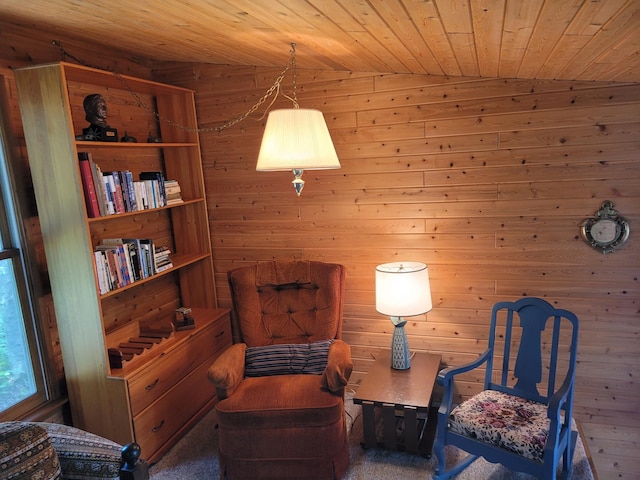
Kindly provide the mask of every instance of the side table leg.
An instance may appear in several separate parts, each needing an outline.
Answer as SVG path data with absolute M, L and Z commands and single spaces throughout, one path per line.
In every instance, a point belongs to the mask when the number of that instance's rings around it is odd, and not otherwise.
M 383 429 L 383 435 L 385 448 L 392 450 L 397 450 L 397 438 L 396 425 L 395 404 L 385 404 L 382 405 Z
M 363 433 L 364 439 L 363 446 L 367 449 L 377 447 L 376 432 L 374 402 L 362 401 L 362 411 Z
M 435 439 L 437 427 L 438 413 L 438 408 L 433 406 L 432 405 L 429 409 L 428 415 L 422 441 L 420 446 L 421 450 L 421 455 L 426 458 L 431 458 L 432 454 L 433 446 Z
M 417 408 L 405 405 L 404 410 L 404 432 L 405 452 L 414 454 L 418 453 L 418 439 L 419 441 L 418 429 Z

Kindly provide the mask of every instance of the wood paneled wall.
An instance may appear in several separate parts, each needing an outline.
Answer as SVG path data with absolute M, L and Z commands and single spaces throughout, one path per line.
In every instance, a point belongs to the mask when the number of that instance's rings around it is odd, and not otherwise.
M 412 318 L 407 327 L 411 349 L 441 353 L 445 364 L 456 365 L 476 357 L 486 346 L 489 311 L 496 301 L 536 295 L 576 313 L 581 321 L 575 412 L 585 432 L 600 478 L 635 478 L 640 468 L 636 453 L 640 436 L 639 377 L 640 219 L 640 85 L 484 79 L 357 73 L 332 73 L 297 69 L 297 95 L 301 106 L 324 111 L 342 166 L 338 171 L 305 171 L 306 186 L 299 199 L 293 191 L 290 173 L 256 173 L 255 168 L 264 122 L 257 114 L 219 133 L 210 131 L 247 111 L 263 94 L 280 71 L 258 68 L 169 64 L 155 70 L 156 79 L 196 89 L 206 176 L 219 301 L 224 307 L 230 304 L 225 272 L 233 267 L 274 258 L 299 258 L 343 263 L 347 268 L 344 338 L 351 344 L 355 361 L 354 384 L 359 383 L 379 351 L 390 347 L 392 322 L 375 311 L 374 268 L 379 263 L 401 260 L 423 261 L 429 265 L 434 309 L 426 315 Z M 579 225 L 606 201 L 610 199 L 631 224 L 630 241 L 617 252 L 605 255 L 595 252 L 579 238 Z M 463 396 L 478 390 L 482 378 L 476 377 L 459 387 Z M 282 96 L 273 107 L 291 105 Z M 291 95 L 290 75 L 282 87 Z

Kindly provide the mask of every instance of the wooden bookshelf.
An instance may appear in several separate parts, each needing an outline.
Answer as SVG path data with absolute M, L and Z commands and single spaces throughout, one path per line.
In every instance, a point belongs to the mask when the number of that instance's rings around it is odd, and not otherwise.
M 232 342 L 228 311 L 217 308 L 209 226 L 193 91 L 61 62 L 15 70 L 15 75 L 30 164 L 50 277 L 74 425 L 124 444 L 135 440 L 141 444 L 144 457 L 152 461 L 168 449 L 184 432 L 215 404 L 215 392 L 206 379 L 206 367 Z M 77 153 L 87 151 L 103 171 L 130 170 L 135 177 L 144 171 L 162 171 L 166 179 L 177 179 L 185 203 L 93 218 L 88 218 Z M 169 246 L 174 267 L 101 295 L 92 251 L 104 238 L 152 238 L 155 244 Z M 170 333 L 156 344 L 118 366 L 109 364 L 108 352 L 142 335 L 140 330 L 171 327 L 176 307 L 191 306 L 197 323 L 194 330 Z M 86 141 L 75 139 L 88 124 L 82 104 L 86 95 L 99 92 L 107 101 L 109 126 L 118 130 L 118 138 L 126 135 L 138 138 L 138 143 Z M 153 390 L 153 395 L 140 397 L 140 379 L 152 379 L 143 391 Z M 162 143 L 146 143 L 149 136 L 162 138 Z

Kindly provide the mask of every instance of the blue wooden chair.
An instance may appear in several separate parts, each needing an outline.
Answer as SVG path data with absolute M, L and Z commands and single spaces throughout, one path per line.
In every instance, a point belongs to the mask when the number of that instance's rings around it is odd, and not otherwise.
M 443 369 L 438 376 L 437 382 L 445 388 L 438 414 L 437 434 L 434 449 L 438 462 L 435 480 L 443 480 L 457 474 L 480 456 L 493 463 L 500 463 L 511 470 L 525 472 L 541 479 L 555 479 L 561 456 L 563 461 L 561 478 L 569 478 L 577 432 L 571 430 L 578 329 L 578 319 L 573 313 L 556 308 L 540 298 L 523 298 L 513 302 L 500 302 L 493 306 L 488 348 L 477 360 L 462 366 Z M 461 375 L 457 380 L 467 378 L 471 381 L 472 370 L 484 366 L 484 390 L 458 405 L 454 405 L 454 376 Z M 445 448 L 449 444 L 470 453 L 448 469 L 446 467 Z

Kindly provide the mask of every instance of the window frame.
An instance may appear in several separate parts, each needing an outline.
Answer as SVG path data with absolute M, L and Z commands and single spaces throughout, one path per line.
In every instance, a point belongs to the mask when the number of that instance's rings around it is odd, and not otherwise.
M 37 305 L 38 299 L 42 297 L 42 291 L 36 278 L 33 258 L 24 225 L 27 192 L 16 172 L 20 171 L 18 162 L 27 160 L 18 156 L 14 147 L 15 137 L 12 132 L 11 122 L 7 115 L 9 97 L 6 77 L 0 74 L 0 230 L 4 244 L 0 246 L 0 259 L 12 259 L 14 277 L 19 298 L 32 365 L 36 392 L 22 401 L 0 412 L 0 421 L 31 419 L 38 419 L 37 410 L 45 407 L 59 394 L 52 381 L 51 348 L 45 340 L 49 338 Z

